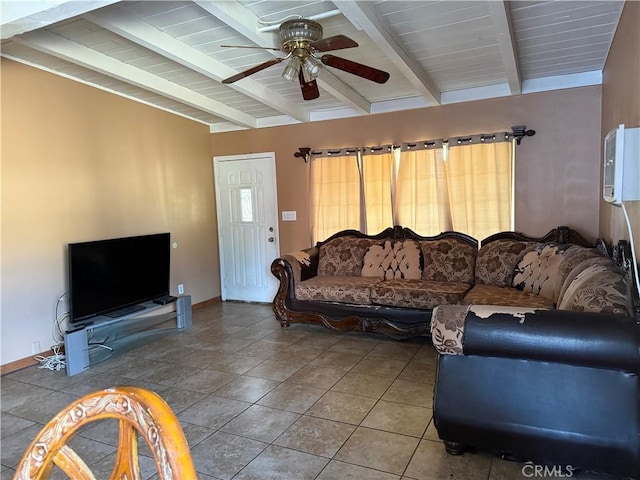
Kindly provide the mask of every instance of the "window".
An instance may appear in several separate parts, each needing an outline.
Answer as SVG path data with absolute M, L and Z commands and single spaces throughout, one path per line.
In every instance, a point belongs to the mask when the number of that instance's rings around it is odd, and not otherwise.
M 347 229 L 361 230 L 360 185 L 360 177 L 356 155 L 349 156 L 327 156 L 313 159 L 310 172 L 311 196 L 310 202 L 312 225 L 312 237 L 315 241 L 322 240 L 339 231 Z
M 311 161 L 311 201 L 314 242 L 325 239 L 340 230 L 353 229 L 369 234 L 375 234 L 393 225 L 405 226 L 424 236 L 432 236 L 448 230 L 455 230 L 481 240 L 494 233 L 513 228 L 513 174 L 512 142 L 502 135 L 471 137 L 453 142 L 441 141 L 423 143 L 424 147 L 412 144 L 395 147 L 371 149 L 358 149 L 356 155 L 314 154 Z

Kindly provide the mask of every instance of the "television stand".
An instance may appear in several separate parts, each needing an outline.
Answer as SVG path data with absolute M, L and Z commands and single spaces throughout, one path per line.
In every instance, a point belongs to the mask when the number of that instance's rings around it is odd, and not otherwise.
M 105 316 L 112 318 L 117 318 L 134 313 L 140 311 L 147 309 L 144 305 L 138 304 L 137 305 L 133 305 L 125 307 L 119 309 L 105 314 Z
M 176 302 L 168 305 L 157 304 L 152 301 L 134 306 L 142 308 L 115 318 L 107 315 L 92 318 L 92 323 L 68 331 L 65 335 L 65 358 L 67 375 L 72 376 L 87 370 L 94 365 L 111 357 L 126 352 L 174 332 L 191 328 L 191 296 L 179 296 Z

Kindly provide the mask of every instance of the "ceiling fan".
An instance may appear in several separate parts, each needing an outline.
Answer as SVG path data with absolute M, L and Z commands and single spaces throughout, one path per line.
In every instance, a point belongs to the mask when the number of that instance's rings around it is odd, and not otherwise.
M 307 19 L 300 18 L 283 22 L 278 29 L 281 44 L 281 48 L 259 47 L 253 47 L 222 45 L 222 47 L 249 48 L 262 48 L 281 51 L 288 56 L 281 58 L 274 58 L 223 80 L 224 84 L 232 83 L 288 59 L 288 62 L 282 75 L 286 80 L 293 81 L 298 79 L 304 100 L 311 100 L 319 97 L 319 92 L 316 80 L 323 64 L 335 68 L 380 84 L 385 83 L 389 78 L 389 73 L 346 59 L 329 54 L 325 54 L 318 58 L 317 53 L 357 47 L 358 43 L 342 34 L 322 39 L 323 31 L 322 26 L 317 22 Z

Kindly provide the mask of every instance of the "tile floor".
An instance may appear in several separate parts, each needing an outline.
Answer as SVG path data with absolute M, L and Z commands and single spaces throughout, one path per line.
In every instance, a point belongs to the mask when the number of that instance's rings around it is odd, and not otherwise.
M 95 365 L 88 371 L 70 378 L 66 374 L 32 367 L 1 377 L 1 480 L 12 478 L 13 470 L 33 437 L 52 416 L 77 397 L 95 390 L 116 385 L 139 385 L 156 391 L 169 403 L 183 426 L 200 479 L 239 480 L 277 479 L 288 480 L 413 480 L 525 480 L 521 464 L 505 461 L 487 452 L 476 452 L 457 457 L 447 455 L 432 422 L 432 398 L 436 356 L 428 338 L 399 342 L 381 336 L 358 333 L 335 334 L 320 326 L 295 324 L 283 330 L 274 319 L 270 305 L 224 302 L 194 312 L 192 330 L 175 333 Z M 80 432 L 71 445 L 92 468 L 98 479 L 107 477 L 113 464 L 117 433 L 114 421 L 101 421 Z M 141 447 L 143 478 L 156 478 L 154 463 Z M 584 473 L 573 478 L 609 479 Z M 57 470 L 52 478 L 67 478 Z

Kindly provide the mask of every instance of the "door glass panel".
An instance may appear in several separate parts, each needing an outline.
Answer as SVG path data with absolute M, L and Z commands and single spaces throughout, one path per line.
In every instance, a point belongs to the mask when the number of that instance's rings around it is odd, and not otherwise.
M 252 188 L 240 188 L 241 214 L 241 222 L 252 222 L 254 218 L 252 198 Z

